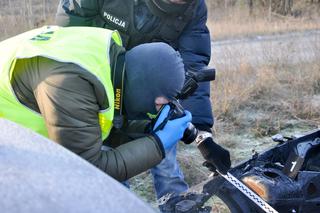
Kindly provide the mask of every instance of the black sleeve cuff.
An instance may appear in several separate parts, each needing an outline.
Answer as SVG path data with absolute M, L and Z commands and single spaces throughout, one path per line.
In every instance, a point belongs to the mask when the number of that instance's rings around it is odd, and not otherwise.
M 165 155 L 165 150 L 160 138 L 155 133 L 151 133 L 151 136 L 154 138 L 158 145 L 162 153 L 163 159 L 165 158 L 166 154 Z
M 198 130 L 203 131 L 209 132 L 212 133 L 211 127 L 208 125 L 198 124 L 194 123 L 194 125 Z
M 150 121 L 145 127 L 144 132 L 144 133 L 149 134 L 151 131 L 152 133 L 152 125 Z

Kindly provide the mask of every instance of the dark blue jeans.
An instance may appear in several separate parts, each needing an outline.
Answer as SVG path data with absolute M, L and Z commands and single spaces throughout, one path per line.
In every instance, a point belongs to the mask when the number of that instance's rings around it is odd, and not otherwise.
M 153 177 L 154 185 L 154 186 L 156 193 L 157 199 L 158 199 L 167 194 L 178 194 L 184 192 L 188 190 L 188 185 L 184 180 L 184 176 L 180 168 L 176 158 L 177 147 L 175 145 L 170 151 L 166 153 L 166 158 L 162 160 L 160 164 L 151 169 L 151 173 Z

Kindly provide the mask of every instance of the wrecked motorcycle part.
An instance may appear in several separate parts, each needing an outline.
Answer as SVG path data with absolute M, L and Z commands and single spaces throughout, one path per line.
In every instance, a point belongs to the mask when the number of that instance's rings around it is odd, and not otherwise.
M 233 174 L 227 173 L 226 175 L 220 174 L 223 177 L 230 183 L 238 189 L 248 198 L 252 201 L 263 210 L 267 213 L 278 213 L 278 212 L 258 195 L 256 194 L 251 190 L 244 184 L 232 175 Z
M 303 164 L 308 153 L 310 151 L 320 146 L 320 138 L 316 138 L 316 139 L 312 141 L 308 141 L 301 143 L 297 144 L 297 145 L 291 152 L 283 170 L 283 173 L 293 179 L 296 178 L 297 175 L 303 165 Z
M 239 180 L 246 184 L 248 187 L 262 198 L 276 210 L 279 212 L 315 213 L 320 211 L 320 147 L 315 147 L 306 152 L 304 162 L 298 172 L 295 179 L 291 178 L 283 172 L 284 166 L 289 159 L 290 154 L 298 147 L 302 150 L 307 150 L 300 148 L 307 147 L 305 143 L 314 142 L 314 144 L 320 140 L 320 130 L 315 130 L 302 136 L 291 139 L 279 144 L 272 148 L 255 156 L 231 169 L 229 172 Z M 202 212 L 206 203 L 211 197 L 216 196 L 222 200 L 232 213 L 259 213 L 265 212 L 249 199 L 235 187 L 227 181 L 222 176 L 215 176 L 211 179 L 189 189 L 196 192 L 197 196 L 201 196 L 203 198 L 198 200 L 196 212 Z M 167 212 L 175 212 L 175 206 L 178 202 L 169 202 L 173 210 Z M 178 205 L 184 205 L 183 202 Z M 192 200 L 192 196 L 188 198 Z M 305 153 L 300 151 L 300 154 Z M 178 201 L 183 201 L 183 198 Z

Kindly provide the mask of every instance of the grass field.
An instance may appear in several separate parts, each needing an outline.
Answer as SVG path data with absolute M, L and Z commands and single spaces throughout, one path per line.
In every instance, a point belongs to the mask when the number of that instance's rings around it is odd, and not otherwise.
M 54 24 L 54 15 L 58 5 L 59 0 L 0 0 L 0 40 L 2 40 L 9 37 L 28 30 L 48 24 Z
M 271 12 L 265 8 L 255 8 L 250 15 L 250 13 L 247 7 L 243 4 L 237 5 L 233 7 L 223 8 L 225 7 L 215 7 L 213 6 L 209 7 L 208 16 L 208 25 L 212 35 L 215 40 L 219 40 L 228 38 L 247 37 L 259 35 L 273 34 L 277 33 L 318 29 L 320 28 L 320 8 L 319 4 L 314 4 L 306 3 L 306 1 L 295 1 L 291 16 L 282 16 L 273 12 Z

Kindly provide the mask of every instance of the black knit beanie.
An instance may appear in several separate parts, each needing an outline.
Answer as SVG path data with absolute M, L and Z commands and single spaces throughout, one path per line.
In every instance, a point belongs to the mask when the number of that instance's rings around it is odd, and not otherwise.
M 124 96 L 124 106 L 128 119 L 143 119 L 147 118 L 146 113 L 156 114 L 155 99 L 160 96 L 168 98 L 169 100 L 174 98 L 183 87 L 185 76 L 184 66 L 180 54 L 167 44 L 158 42 L 156 43 L 149 43 L 140 45 L 133 48 L 127 52 L 125 57 L 126 61 L 126 68 Z

